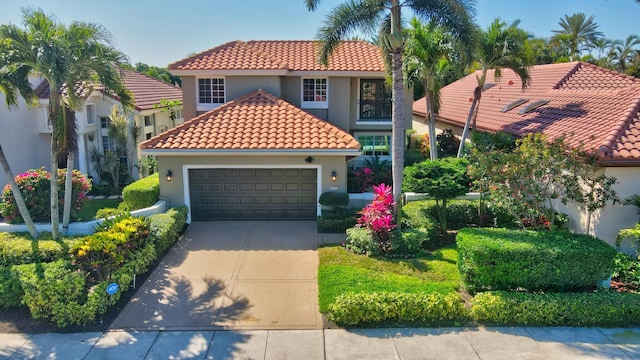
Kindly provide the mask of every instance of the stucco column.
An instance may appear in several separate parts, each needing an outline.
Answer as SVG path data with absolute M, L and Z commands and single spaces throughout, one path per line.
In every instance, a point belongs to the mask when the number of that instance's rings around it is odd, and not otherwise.
M 87 157 L 86 145 L 85 140 L 85 134 L 81 134 L 83 135 L 78 136 L 78 163 L 79 171 L 83 174 L 88 174 Z

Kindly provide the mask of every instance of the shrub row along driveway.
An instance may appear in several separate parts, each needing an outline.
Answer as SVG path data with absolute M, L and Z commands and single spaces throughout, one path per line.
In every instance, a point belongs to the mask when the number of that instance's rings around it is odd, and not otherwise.
M 193 222 L 181 240 L 173 247 L 113 323 L 112 329 L 147 330 L 264 329 L 322 329 L 322 322 L 318 307 L 317 282 L 317 235 L 315 222 L 309 221 L 293 222 Z

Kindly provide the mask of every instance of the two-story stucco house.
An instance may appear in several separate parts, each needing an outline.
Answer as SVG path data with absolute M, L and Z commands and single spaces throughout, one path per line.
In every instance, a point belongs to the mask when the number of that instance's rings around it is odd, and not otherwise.
M 318 198 L 324 191 L 346 191 L 347 162 L 361 156 L 391 156 L 391 92 L 385 81 L 385 67 L 379 48 L 363 41 L 346 41 L 339 45 L 326 67 L 317 62 L 318 43 L 314 41 L 234 41 L 216 47 L 169 65 L 169 72 L 182 77 L 185 123 L 141 144 L 142 154 L 157 156 L 161 178 L 160 191 L 169 201 L 171 206 L 186 204 L 190 209 L 190 220 L 257 219 L 314 219 L 320 212 Z M 410 126 L 410 102 L 407 102 L 406 123 Z
M 48 122 L 49 85 L 41 77 L 33 76 L 29 79 L 39 99 L 37 107 L 28 107 L 22 98 L 17 109 L 0 108 L 0 140 L 13 171 L 17 174 L 31 168 L 50 167 L 50 144 L 51 128 Z M 132 92 L 134 99 L 134 107 L 127 114 L 130 122 L 134 122 L 142 128 L 138 143 L 161 133 L 183 122 L 182 110 L 180 106 L 174 108 L 176 116 L 175 123 L 171 119 L 168 112 L 156 106 L 161 99 L 182 101 L 182 91 L 176 87 L 134 71 L 123 70 L 123 83 Z M 75 167 L 83 173 L 91 175 L 95 180 L 100 179 L 89 160 L 89 151 L 93 146 L 101 152 L 112 150 L 114 145 L 108 134 L 109 115 L 114 105 L 121 107 L 119 100 L 98 88 L 86 92 L 84 108 L 75 113 L 78 130 L 78 153 L 75 159 Z M 6 184 L 8 179 L 0 172 L 0 184 Z M 140 159 L 140 154 L 137 150 L 132 159 Z M 133 177 L 137 179 L 137 171 L 133 171 Z

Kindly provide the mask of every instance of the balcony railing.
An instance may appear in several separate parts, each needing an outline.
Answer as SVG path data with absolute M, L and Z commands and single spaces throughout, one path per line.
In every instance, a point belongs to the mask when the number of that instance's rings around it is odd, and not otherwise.
M 359 121 L 375 121 L 386 122 L 391 121 L 392 117 L 392 104 L 391 100 L 360 100 L 359 106 L 360 110 Z

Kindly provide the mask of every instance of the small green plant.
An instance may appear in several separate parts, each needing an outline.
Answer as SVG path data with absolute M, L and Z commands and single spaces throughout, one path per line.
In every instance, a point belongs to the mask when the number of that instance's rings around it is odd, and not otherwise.
M 468 193 L 470 181 L 466 173 L 468 161 L 462 158 L 444 158 L 435 160 L 427 160 L 421 163 L 405 168 L 404 173 L 403 190 L 408 192 L 427 193 L 435 199 L 438 212 L 438 218 L 443 232 L 447 230 L 447 201 Z
M 633 228 L 621 229 L 616 239 L 616 246 L 620 246 L 623 240 L 629 239 L 633 248 L 636 252 L 636 253 L 640 258 L 640 223 L 637 223 Z
M 370 230 L 364 228 L 358 227 L 346 229 L 346 240 L 345 247 L 350 250 L 357 254 L 361 254 L 373 256 L 379 254 L 379 250 L 378 245 L 374 240 Z
M 123 200 L 127 203 L 131 210 L 135 210 L 148 207 L 158 201 L 159 197 L 159 177 L 158 173 L 156 173 L 147 177 L 134 182 L 126 186 L 123 190 Z

